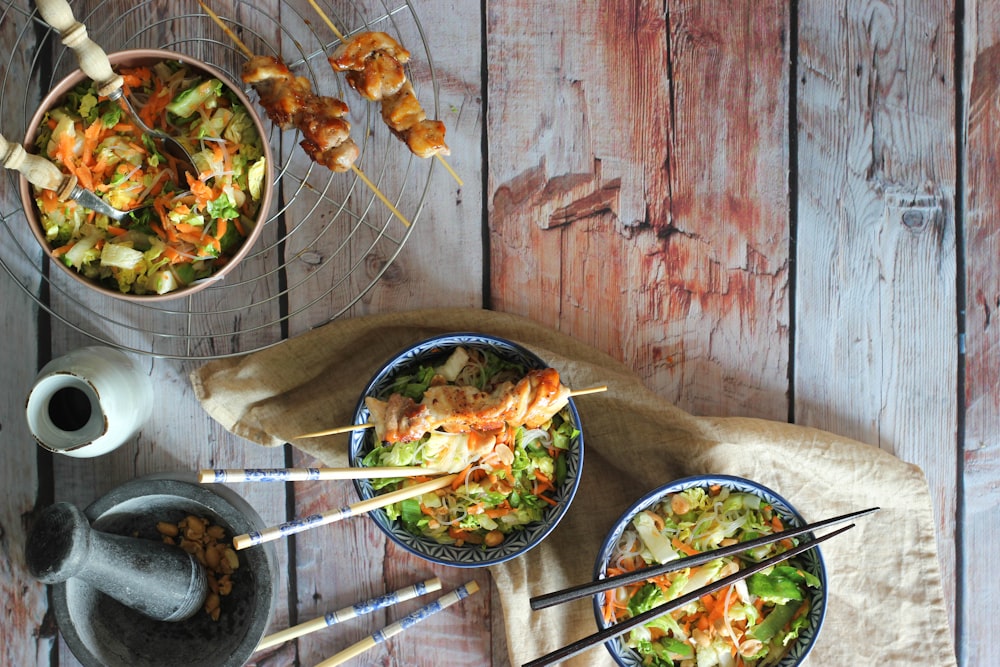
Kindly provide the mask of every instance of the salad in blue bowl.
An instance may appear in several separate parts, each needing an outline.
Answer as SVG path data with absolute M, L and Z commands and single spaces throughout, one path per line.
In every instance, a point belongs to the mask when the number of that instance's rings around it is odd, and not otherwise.
M 823 559 L 817 547 L 632 629 L 605 645 L 621 667 L 792 667 L 800 664 L 809 653 L 822 625 L 826 607 L 827 580 Z M 595 580 L 705 552 L 806 524 L 790 504 L 767 487 L 743 478 L 717 474 L 684 478 L 654 490 L 637 501 L 617 521 L 602 546 L 595 567 Z M 723 558 L 602 593 L 594 597 L 594 611 L 600 629 L 631 618 L 791 548 L 812 537 L 808 534 L 753 549 L 733 557 Z
M 364 500 L 443 474 L 457 474 L 452 484 L 440 490 L 396 503 L 370 514 L 387 537 L 408 551 L 433 562 L 460 567 L 478 567 L 500 563 L 524 553 L 542 541 L 565 515 L 579 484 L 583 455 L 583 439 L 578 412 L 558 373 L 535 354 L 512 341 L 476 333 L 454 333 L 423 340 L 390 359 L 367 385 L 355 411 L 355 424 L 371 424 L 371 429 L 353 431 L 349 453 L 352 466 L 426 468 L 427 476 L 355 480 L 355 487 Z

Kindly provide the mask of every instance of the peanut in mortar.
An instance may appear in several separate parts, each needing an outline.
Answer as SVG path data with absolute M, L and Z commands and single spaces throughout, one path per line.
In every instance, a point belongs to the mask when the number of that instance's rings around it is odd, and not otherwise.
M 186 552 L 193 555 L 205 568 L 209 589 L 203 610 L 214 620 L 218 620 L 221 612 L 220 597 L 227 595 L 232 591 L 232 574 L 239 566 L 238 556 L 226 538 L 225 530 L 220 526 L 211 524 L 206 520 L 193 515 L 189 515 L 175 524 L 163 521 L 158 522 L 156 528 L 165 543 L 178 545 Z

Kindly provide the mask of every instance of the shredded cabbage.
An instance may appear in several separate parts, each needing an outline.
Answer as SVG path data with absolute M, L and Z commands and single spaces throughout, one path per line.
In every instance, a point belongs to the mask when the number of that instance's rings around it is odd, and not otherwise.
M 624 637 L 627 644 L 641 655 L 645 664 L 667 667 L 728 667 L 739 663 L 751 667 L 766 667 L 777 663 L 808 621 L 809 599 L 807 588 L 818 588 L 822 583 L 793 560 L 757 574 L 633 630 Z M 726 487 L 692 488 L 667 497 L 650 509 L 637 514 L 616 545 L 606 571 L 608 576 L 683 557 L 773 533 L 782 528 L 780 517 L 756 495 L 730 492 Z M 791 538 L 730 558 L 718 559 L 696 568 L 682 569 L 651 581 L 620 588 L 605 596 L 605 621 L 616 623 L 680 597 L 739 570 L 744 564 L 765 559 L 798 544 Z
M 401 521 L 409 532 L 446 544 L 481 544 L 495 547 L 507 535 L 541 519 L 550 506 L 556 504 L 555 493 L 564 482 L 566 474 L 565 449 L 578 434 L 564 409 L 540 429 L 527 430 L 523 427 L 511 427 L 496 435 L 497 441 L 492 450 L 466 466 L 470 456 L 467 434 L 429 433 L 418 441 L 375 444 L 362 460 L 364 466 L 423 466 L 434 470 L 461 471 L 465 479 L 455 490 L 427 494 L 417 499 L 396 504 L 386 509 L 389 518 Z M 524 367 L 507 362 L 491 352 L 463 349 L 447 362 L 421 367 L 411 374 L 398 378 L 388 393 L 401 393 L 418 401 L 431 383 L 473 384 L 488 391 L 505 381 L 521 379 L 527 371 Z M 373 488 L 384 493 L 399 488 L 408 480 L 393 478 L 372 480 Z M 562 449 L 553 444 L 557 436 L 565 444 Z

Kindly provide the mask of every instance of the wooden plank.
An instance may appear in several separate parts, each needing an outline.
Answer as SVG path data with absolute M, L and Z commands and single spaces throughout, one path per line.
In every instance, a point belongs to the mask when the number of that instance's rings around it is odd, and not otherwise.
M 7 665 L 47 664 L 56 644 L 56 632 L 52 617 L 48 615 L 47 588 L 28 573 L 24 555 L 24 545 L 33 516 L 47 500 L 45 496 L 49 491 L 46 474 L 39 471 L 38 460 L 44 458 L 31 435 L 24 416 L 25 401 L 39 367 L 39 343 L 30 324 L 37 321 L 39 310 L 28 292 L 38 295 L 40 275 L 35 267 L 41 255 L 38 245 L 27 231 L 18 191 L 17 173 L 5 171 L 0 176 L 0 231 L 3 235 L 2 259 L 6 270 L 0 272 L 0 300 L 5 314 L 0 321 L 0 405 L 0 427 L 4 447 L 3 464 L 0 468 L 0 484 L 4 491 L 5 501 L 0 508 L 0 550 L 5 555 L 0 560 L 0 608 L 5 609 L 0 628 L 0 663 Z M 5 92 L 13 86 L 24 91 L 22 95 L 4 95 L 0 102 L 0 130 L 8 141 L 21 142 L 28 117 L 40 99 L 39 87 L 31 81 L 32 58 L 38 47 L 37 36 L 28 19 L 29 3 L 0 1 L 0 42 L 8 46 L 0 66 L 0 76 Z
M 158 396 L 154 412 L 137 437 L 112 453 L 95 459 L 73 459 L 57 456 L 53 464 L 56 483 L 55 499 L 72 502 L 81 508 L 121 483 L 152 473 L 189 472 L 200 467 L 226 466 L 249 467 L 272 467 L 284 465 L 284 452 L 280 449 L 251 448 L 208 419 L 195 398 L 186 376 L 198 362 L 186 362 L 135 355 L 152 379 Z M 131 307 L 69 287 L 65 292 L 52 294 L 52 309 L 73 324 L 84 323 L 105 342 L 149 351 L 150 332 L 171 334 L 197 341 L 196 335 L 206 331 L 181 316 L 164 328 L 162 313 L 155 310 Z M 88 23 L 92 33 L 110 52 L 122 46 L 155 46 L 171 44 L 179 35 L 196 35 L 198 28 L 191 21 L 200 21 L 199 26 L 212 28 L 206 19 L 175 18 L 174 11 L 158 4 L 131 5 L 119 15 L 92 11 L 96 3 L 78 2 L 73 5 L 75 14 Z M 261 486 L 245 490 L 244 496 L 260 513 L 265 524 L 285 521 L 285 488 Z M 254 341 L 232 335 L 219 341 L 180 347 L 180 354 L 225 354 L 272 341 Z M 57 320 L 52 329 L 51 350 L 54 357 L 95 341 Z M 287 624 L 287 588 L 279 586 L 278 602 L 273 620 L 278 626 Z M 62 665 L 79 665 L 66 644 L 60 641 L 58 663 Z M 278 544 L 278 572 L 287 572 L 288 547 Z M 193 304 L 182 300 L 170 306 L 181 315 Z M 201 56 L 212 62 L 213 56 L 204 48 Z M 177 355 L 177 347 L 162 352 Z M 236 329 L 241 330 L 240 318 L 236 317 Z M 120 325 L 103 327 L 101 321 Z M 215 311 L 220 301 L 208 311 Z
M 901 9 L 867 2 L 838 7 L 820 2 L 800 5 L 797 73 L 799 197 L 797 202 L 795 360 L 795 418 L 798 423 L 818 427 L 876 445 L 920 466 L 927 476 L 935 509 L 940 560 L 953 628 L 956 568 L 953 534 L 956 516 L 957 364 L 956 299 L 954 85 L 952 69 L 954 42 L 951 8 L 927 2 Z
M 483 264 L 481 212 L 482 157 L 480 147 L 482 115 L 479 10 L 473 3 L 423 3 L 410 9 L 400 3 L 394 12 L 375 2 L 320 3 L 342 33 L 367 28 L 384 30 L 396 36 L 411 52 L 410 77 L 428 114 L 445 121 L 451 154 L 446 160 L 464 182 L 461 186 L 438 164 L 412 161 L 403 145 L 388 135 L 374 107 L 348 89 L 341 94 L 357 115 L 354 128 L 368 127 L 378 151 L 361 165 L 389 193 L 402 194 L 403 213 L 420 212 L 408 237 L 397 220 L 375 207 L 355 205 L 369 195 L 363 191 L 350 194 L 354 213 L 373 216 L 358 232 L 367 235 L 369 248 L 359 239 L 352 239 L 350 252 L 339 249 L 337 235 L 293 237 L 289 254 L 314 261 L 291 263 L 289 283 L 302 276 L 304 287 L 291 295 L 289 307 L 325 297 L 330 313 L 337 310 L 336 296 L 322 297 L 317 282 L 304 279 L 332 256 L 330 272 L 351 277 L 345 288 L 355 297 L 382 271 L 382 275 L 349 312 L 350 316 L 415 308 L 482 305 Z M 467 571 L 437 566 L 397 550 L 368 519 L 361 518 L 296 536 L 298 618 L 300 622 L 436 575 L 447 590 L 474 578 L 483 592 L 365 655 L 363 662 L 390 665 L 482 665 L 491 653 L 490 580 L 486 570 Z M 299 660 L 313 665 L 430 601 L 430 595 L 299 639 L 296 648 Z M 356 496 L 350 483 L 295 486 L 296 514 L 303 515 L 356 501 Z M 309 43 L 309 32 L 321 33 L 324 23 L 313 15 L 316 25 L 298 27 L 299 42 Z M 322 323 L 311 315 L 292 319 L 292 333 Z M 324 221 L 335 214 L 329 201 L 318 203 Z M 295 451 L 295 466 L 316 465 L 311 458 Z M 438 109 L 434 112 L 431 67 L 437 83 Z M 402 247 L 377 239 L 378 233 L 391 235 Z M 506 664 L 505 645 L 500 642 L 500 661 L 493 664 Z M 502 620 L 492 634 L 503 635 Z M 312 206 L 306 198 L 294 206 Z M 327 88 L 335 91 L 335 81 L 326 81 Z
M 444 159 L 462 178 L 461 186 L 449 175 L 441 161 L 416 159 L 386 128 L 375 104 L 366 101 L 346 85 L 342 76 L 332 72 L 324 57 L 339 43 L 336 34 L 306 2 L 291 3 L 300 11 L 285 27 L 295 38 L 295 50 L 312 56 L 306 65 L 318 91 L 343 99 L 351 109 L 352 136 L 364 149 L 358 165 L 413 225 L 408 229 L 352 174 L 334 174 L 318 192 L 305 190 L 289 197 L 290 221 L 310 220 L 289 236 L 287 245 L 289 297 L 292 332 L 319 325 L 354 304 L 345 314 L 354 316 L 383 311 L 448 305 L 477 307 L 482 304 L 481 149 L 481 89 L 478 63 L 479 41 L 477 8 L 465 4 L 453 7 L 390 5 L 374 2 L 321 2 L 320 7 L 342 35 L 372 28 L 389 32 L 410 50 L 409 76 L 428 115 L 445 121 L 451 154 Z M 295 146 L 290 162 L 303 173 L 307 162 Z M 447 271 L 428 263 L 426 257 L 447 257 Z M 455 44 L 470 44 L 470 49 L 455 49 Z
M 666 14 L 661 3 L 625 1 L 578 7 L 562 21 L 553 23 L 549 9 L 536 3 L 506 3 L 488 8 L 489 127 L 492 307 L 528 316 L 578 337 L 630 364 L 657 391 L 691 412 L 702 414 L 737 414 L 783 419 L 787 414 L 787 139 L 786 115 L 774 106 L 787 95 L 787 9 L 784 3 L 668 3 Z
M 1000 478 L 1000 329 L 996 321 L 1000 300 L 1000 274 L 996 259 L 1000 254 L 1000 200 L 995 192 L 995 165 L 1000 153 L 1000 106 L 1000 86 L 995 75 L 1000 67 L 1000 6 L 996 1 L 984 0 L 966 4 L 966 49 L 964 90 L 969 91 L 964 116 L 966 135 L 964 206 L 965 210 L 965 302 L 966 306 L 964 411 L 965 429 L 962 445 L 964 504 L 960 529 L 962 562 L 961 587 L 963 604 L 958 617 L 958 637 L 961 664 L 970 666 L 988 664 L 997 653 L 998 642 L 993 620 L 981 611 L 1000 608 L 1000 582 L 992 575 L 991 558 L 982 555 L 1000 552 L 1000 528 L 994 514 L 1000 499 L 996 480 Z

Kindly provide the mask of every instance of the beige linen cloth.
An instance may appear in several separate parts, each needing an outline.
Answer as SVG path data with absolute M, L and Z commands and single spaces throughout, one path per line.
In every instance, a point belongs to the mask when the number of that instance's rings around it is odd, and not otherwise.
M 386 360 L 410 344 L 435 334 L 470 331 L 492 334 L 524 344 L 560 372 L 566 385 L 577 388 L 607 385 L 609 391 L 576 398 L 585 440 L 582 481 L 570 511 L 544 542 L 523 556 L 490 569 L 502 601 L 511 663 L 517 666 L 598 630 L 589 599 L 532 612 L 527 599 L 591 579 L 595 555 L 608 529 L 624 510 L 646 492 L 677 478 L 706 473 L 737 475 L 756 480 L 785 497 L 809 522 L 878 505 L 882 511 L 859 519 L 855 528 L 821 546 L 829 577 L 829 600 L 825 623 L 807 664 L 824 667 L 922 665 L 938 667 L 956 664 L 942 590 L 929 492 L 922 470 L 874 447 L 811 428 L 744 418 L 695 418 L 645 388 L 638 377 L 613 359 L 565 335 L 512 315 L 472 309 L 437 309 L 341 320 L 247 356 L 210 361 L 191 375 L 193 386 L 206 411 L 232 433 L 265 446 L 290 442 L 329 466 L 346 465 L 342 436 L 327 448 L 323 438 L 294 441 L 296 435 L 351 423 L 353 410 L 366 382 Z M 605 647 L 598 646 L 564 664 L 613 665 Z

